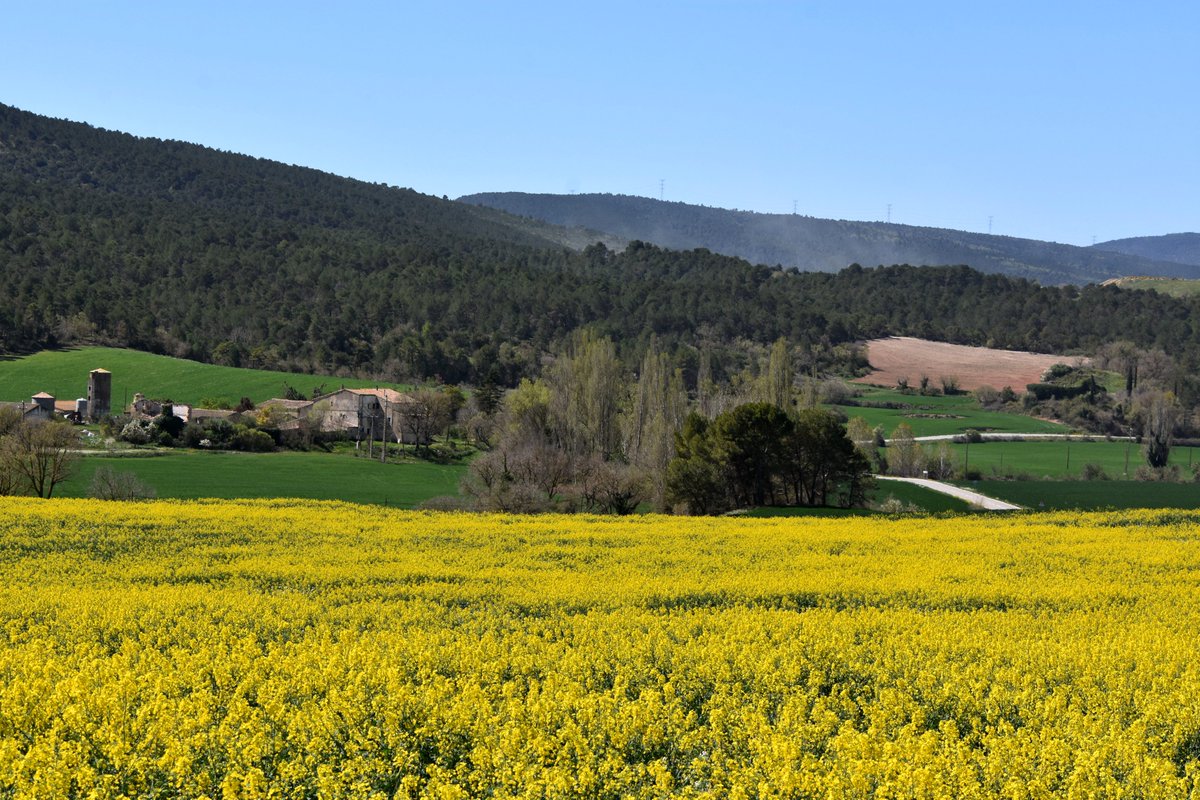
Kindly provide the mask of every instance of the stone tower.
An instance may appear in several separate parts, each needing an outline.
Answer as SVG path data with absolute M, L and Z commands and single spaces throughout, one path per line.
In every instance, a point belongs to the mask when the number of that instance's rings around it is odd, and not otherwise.
M 95 369 L 89 373 L 87 397 L 87 406 L 88 420 L 96 422 L 109 415 L 111 407 L 111 373 L 103 369 Z

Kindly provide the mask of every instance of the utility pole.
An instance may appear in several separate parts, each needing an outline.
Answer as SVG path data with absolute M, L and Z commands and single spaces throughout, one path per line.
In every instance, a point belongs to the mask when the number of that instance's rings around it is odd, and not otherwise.
M 890 225 L 891 221 L 892 204 L 888 202 L 887 207 L 887 221 Z
M 664 200 L 664 195 L 665 179 L 660 179 L 660 202 Z
M 993 227 L 993 216 L 989 214 L 988 219 L 988 234 L 991 235 Z

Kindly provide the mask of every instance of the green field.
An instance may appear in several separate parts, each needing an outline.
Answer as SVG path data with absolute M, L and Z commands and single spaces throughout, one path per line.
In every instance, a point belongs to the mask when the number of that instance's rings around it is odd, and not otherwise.
M 218 366 L 126 349 L 88 347 L 42 352 L 20 358 L 0 360 L 0 401 L 26 401 L 34 394 L 45 390 L 59 399 L 73 399 L 86 396 L 88 372 L 99 367 L 112 372 L 112 408 L 123 409 L 138 391 L 149 397 L 196 405 L 205 399 L 222 398 L 234 406 L 242 396 L 257 402 L 283 395 L 285 382 L 306 395 L 323 383 L 328 391 L 343 386 L 354 388 L 386 387 L 404 389 L 403 385 L 367 380 Z
M 1193 483 L 1142 482 L 1121 480 L 1105 481 L 1007 481 L 985 480 L 961 484 L 976 491 L 1036 510 L 1068 509 L 1181 508 L 1191 509 L 1200 508 L 1200 485 Z
M 76 474 L 55 492 L 66 497 L 86 497 L 93 472 L 104 465 L 116 471 L 135 473 L 142 481 L 155 489 L 159 498 L 257 498 L 288 497 L 332 499 L 410 508 L 433 496 L 456 494 L 465 466 L 407 462 L 385 464 L 347 454 L 284 452 L 263 454 L 189 451 L 174 451 L 151 457 L 121 457 L 89 456 L 80 460 Z
M 849 418 L 862 417 L 873 427 L 882 425 L 887 436 L 902 422 L 907 423 L 916 436 L 959 434 L 969 429 L 1011 433 L 1067 433 L 1070 429 L 1060 424 L 1022 415 L 983 410 L 971 395 L 950 395 L 924 396 L 883 389 L 867 389 L 856 401 L 862 403 L 885 403 L 902 404 L 905 408 L 886 408 L 840 405 L 835 407 Z
M 1102 467 L 1108 476 L 1115 479 L 1126 477 L 1126 459 L 1128 459 L 1128 476 L 1133 477 L 1138 467 L 1146 462 L 1139 444 L 1099 439 L 1091 441 L 1022 441 L 1002 442 L 994 441 L 972 444 L 951 444 L 958 466 L 980 471 L 983 477 L 1024 474 L 1034 478 L 1050 477 L 1055 478 L 1080 476 L 1086 464 L 1096 464 Z M 1190 475 L 1190 464 L 1200 461 L 1196 448 L 1176 447 L 1171 450 L 1170 463 L 1178 466 L 1185 477 Z M 937 445 L 925 444 L 927 452 L 933 452 Z
M 870 494 L 870 503 L 879 504 L 890 498 L 894 498 L 906 504 L 910 504 L 928 512 L 966 512 L 970 507 L 966 502 L 948 495 L 928 489 L 918 485 L 893 481 L 879 481 L 877 486 Z M 825 507 L 762 507 L 749 510 L 742 516 L 757 517 L 808 516 L 821 517 L 856 516 L 870 515 L 877 512 L 865 509 L 848 509 Z

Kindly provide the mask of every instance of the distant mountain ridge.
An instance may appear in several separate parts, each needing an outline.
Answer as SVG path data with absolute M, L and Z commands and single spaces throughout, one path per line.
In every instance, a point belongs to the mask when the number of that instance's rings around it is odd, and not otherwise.
M 1110 241 L 1093 245 L 1096 249 L 1153 259 L 1159 261 L 1170 262 L 1200 267 L 1200 233 L 1189 232 L 1147 237 L 1136 237 Z
M 551 195 L 507 192 L 475 194 L 457 198 L 462 203 L 489 207 L 556 225 L 580 227 L 680 250 L 703 248 L 762 264 L 792 267 L 805 271 L 836 271 L 856 262 L 865 266 L 904 263 L 918 265 L 964 264 L 980 271 L 1036 280 L 1045 285 L 1098 283 L 1122 275 L 1139 274 L 1200 278 L 1200 264 L 1178 263 L 1100 249 L 1009 237 L 887 223 L 821 219 L 798 215 L 761 214 L 612 194 Z

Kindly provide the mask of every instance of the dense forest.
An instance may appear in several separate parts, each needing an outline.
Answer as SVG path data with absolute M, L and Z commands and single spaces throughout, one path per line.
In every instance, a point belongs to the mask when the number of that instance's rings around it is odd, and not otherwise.
M 757 263 L 776 264 L 808 271 L 837 271 L 852 263 L 871 265 L 906 263 L 920 265 L 966 264 L 980 271 L 1033 279 L 1044 285 L 1098 283 L 1113 277 L 1137 274 L 1200 278 L 1200 266 L 1175 264 L 1176 258 L 1153 261 L 1144 254 L 1103 247 L 1087 248 L 1006 236 L 888 223 L 821 219 L 795 214 L 763 214 L 611 194 L 552 195 L 509 192 L 477 194 L 459 198 L 462 203 L 493 208 L 558 225 L 584 226 L 630 240 L 640 240 L 683 251 L 700 247 Z
M 837 345 L 893 333 L 1019 349 L 1090 352 L 1101 343 L 1120 340 L 1179 353 L 1193 373 L 1200 359 L 1197 301 L 1095 286 L 1042 287 L 1032 282 L 958 267 L 853 267 L 837 273 L 799 273 L 700 250 L 671 251 L 636 240 L 618 251 L 597 243 L 578 250 L 581 233 L 560 231 L 491 210 L 188 144 L 140 138 L 0 107 L 0 349 L 12 352 L 79 342 L 104 342 L 224 363 L 477 383 L 487 376 L 508 385 L 541 372 L 543 357 L 584 326 L 616 341 L 623 362 L 634 366 L 652 336 L 689 375 L 700 348 L 715 356 L 719 369 L 736 370 L 748 344 L 763 347 L 783 336 L 809 354 L 813 372 L 844 358 Z

